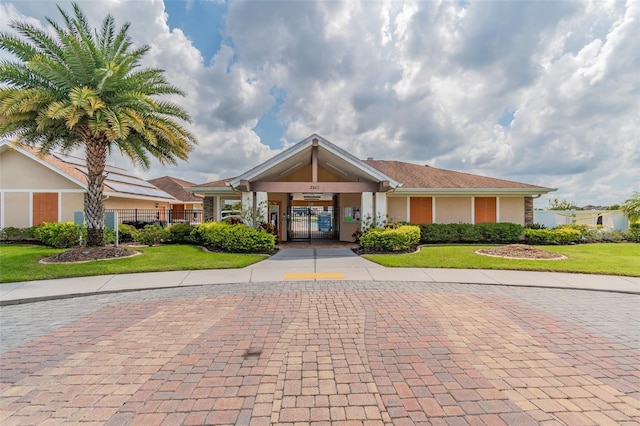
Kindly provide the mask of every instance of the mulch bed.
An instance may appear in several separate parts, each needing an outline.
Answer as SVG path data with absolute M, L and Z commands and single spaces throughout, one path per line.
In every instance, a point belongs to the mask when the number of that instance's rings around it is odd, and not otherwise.
M 104 260 L 135 256 L 140 253 L 135 251 L 129 250 L 123 247 L 106 246 L 104 247 L 79 247 L 45 258 L 40 261 L 43 263 L 58 263 L 81 262 L 100 260 Z
M 566 259 L 565 255 L 554 253 L 524 244 L 512 244 L 488 249 L 480 249 L 475 252 L 479 254 L 496 257 L 500 257 L 514 259 L 550 260 L 557 260 Z

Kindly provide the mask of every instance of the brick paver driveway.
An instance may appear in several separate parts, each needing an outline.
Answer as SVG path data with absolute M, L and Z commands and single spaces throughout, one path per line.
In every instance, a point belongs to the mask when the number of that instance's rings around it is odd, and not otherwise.
M 154 425 L 159 424 L 493 424 L 638 424 L 640 420 L 640 296 L 583 291 L 486 286 L 409 283 L 317 282 L 292 282 L 246 285 L 211 286 L 115 294 L 0 307 L 2 332 L 0 424 L 4 425 L 77 423 Z

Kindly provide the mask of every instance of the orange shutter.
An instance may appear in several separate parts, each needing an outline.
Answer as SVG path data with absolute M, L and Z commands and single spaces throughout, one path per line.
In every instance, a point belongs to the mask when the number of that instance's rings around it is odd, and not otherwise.
M 44 222 L 58 222 L 58 193 L 33 193 L 33 205 L 32 209 L 33 217 L 33 227 Z
M 486 223 L 484 222 L 495 223 L 496 221 L 496 197 L 475 197 L 475 223 Z
M 432 223 L 432 197 L 410 197 L 410 222 L 414 224 L 425 224 Z

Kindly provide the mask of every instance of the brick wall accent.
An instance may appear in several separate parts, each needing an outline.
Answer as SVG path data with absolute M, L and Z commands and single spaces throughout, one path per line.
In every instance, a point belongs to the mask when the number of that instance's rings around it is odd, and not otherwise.
M 533 205 L 534 205 L 533 201 L 533 197 L 528 196 L 524 196 L 524 209 L 525 211 L 524 216 L 525 214 L 524 220 L 525 226 L 534 224 L 533 223 L 534 219 Z
M 204 221 L 211 220 L 216 220 L 215 209 L 214 197 L 210 196 L 205 196 L 205 197 L 203 201 L 203 219 Z

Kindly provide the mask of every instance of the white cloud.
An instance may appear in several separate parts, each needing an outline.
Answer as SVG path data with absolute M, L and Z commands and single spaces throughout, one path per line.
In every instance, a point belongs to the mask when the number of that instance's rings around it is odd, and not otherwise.
M 131 34 L 136 43 L 151 45 L 147 63 L 165 69 L 168 79 L 188 95 L 180 101 L 195 119 L 192 129 L 201 142 L 187 164 L 163 169 L 156 165 L 146 174 L 150 177 L 171 174 L 198 182 L 237 175 L 276 153 L 251 130 L 274 104 L 273 87 L 285 94 L 278 117 L 287 127 L 280 142 L 285 146 L 316 132 L 362 158 L 397 159 L 561 188 L 554 196 L 573 200 L 580 204 L 605 204 L 623 201 L 640 187 L 640 136 L 640 25 L 639 1 L 543 2 L 477 2 L 464 6 L 456 2 L 347 1 L 343 2 L 229 2 L 223 29 L 211 28 L 223 34 L 225 42 L 209 64 L 180 29 L 169 29 L 162 1 L 99 1 L 79 1 L 96 26 L 107 12 L 114 15 L 117 23 L 131 22 Z M 5 31 L 10 18 L 37 20 L 59 16 L 54 4 L 48 1 L 0 2 L 0 24 Z M 504 111 L 516 111 L 510 127 L 496 124 Z

